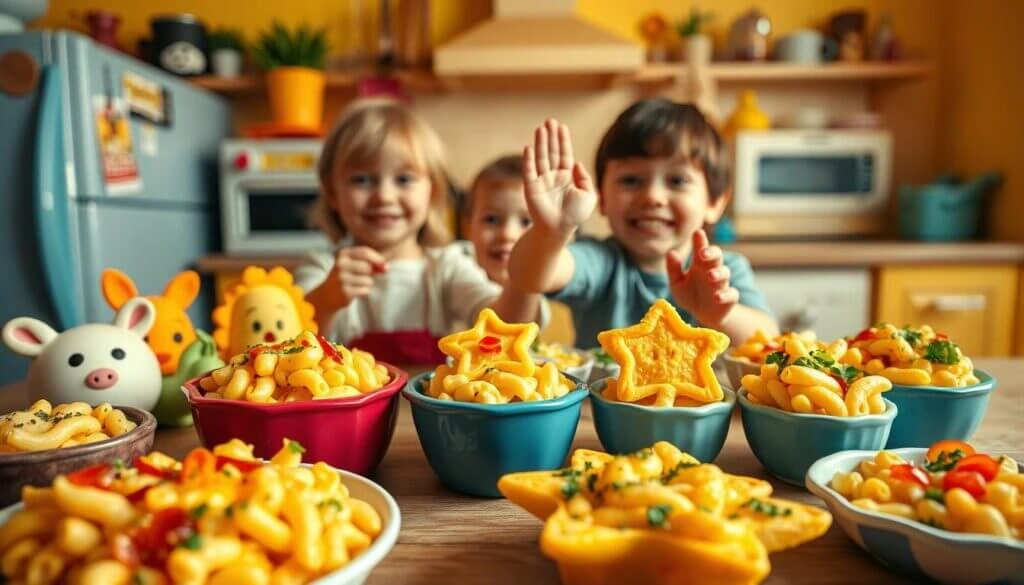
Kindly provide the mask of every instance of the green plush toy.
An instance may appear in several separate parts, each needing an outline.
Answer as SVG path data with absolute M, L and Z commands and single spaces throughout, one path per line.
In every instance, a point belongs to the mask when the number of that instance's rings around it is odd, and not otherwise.
M 213 338 L 208 334 L 200 330 L 196 330 L 197 339 L 185 349 L 181 356 L 177 372 L 173 374 L 163 377 L 160 399 L 153 412 L 160 426 L 169 427 L 185 427 L 193 424 L 191 410 L 181 387 L 188 380 L 225 365 L 219 356 Z

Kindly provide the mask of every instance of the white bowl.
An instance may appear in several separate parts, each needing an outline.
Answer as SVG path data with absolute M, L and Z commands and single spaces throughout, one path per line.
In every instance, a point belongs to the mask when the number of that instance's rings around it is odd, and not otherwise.
M 911 577 L 917 582 L 930 580 L 951 585 L 989 583 L 1024 585 L 1024 541 L 948 531 L 908 519 L 858 508 L 828 485 L 835 473 L 853 471 L 862 460 L 874 458 L 875 451 L 843 451 L 818 460 L 809 469 L 806 478 L 806 486 L 809 491 L 824 500 L 839 525 L 855 543 L 884 565 Z M 919 463 L 923 461 L 927 450 L 922 447 L 890 450 L 909 462 Z
M 727 352 L 722 354 L 721 358 L 724 362 L 727 375 L 731 386 L 738 391 L 742 386 L 741 381 L 742 377 L 748 374 L 759 374 L 761 370 L 761 364 L 755 363 L 743 358 L 738 358 Z
M 358 475 L 342 470 L 335 469 L 350 492 L 350 496 L 365 501 L 380 515 L 382 522 L 382 531 L 368 549 L 340 569 L 328 574 L 313 582 L 317 585 L 363 585 L 372 571 L 392 550 L 397 540 L 401 524 L 401 514 L 396 502 L 391 495 L 375 482 Z M 4 524 L 13 513 L 22 507 L 21 502 L 0 510 L 0 525 Z

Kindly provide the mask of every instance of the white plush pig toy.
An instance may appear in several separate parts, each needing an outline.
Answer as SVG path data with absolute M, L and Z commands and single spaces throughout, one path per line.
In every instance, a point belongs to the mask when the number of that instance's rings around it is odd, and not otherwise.
M 83 401 L 93 406 L 106 402 L 116 406 L 130 406 L 152 411 L 159 399 L 161 388 L 161 373 L 158 361 L 144 339 L 155 321 L 155 308 L 147 299 L 139 297 L 127 301 L 116 314 L 113 325 L 101 324 L 85 324 L 59 334 L 46 324 L 36 319 L 25 317 L 14 318 L 5 325 L 2 332 L 3 341 L 13 352 L 33 358 L 27 380 L 31 400 L 46 399 L 54 404 Z

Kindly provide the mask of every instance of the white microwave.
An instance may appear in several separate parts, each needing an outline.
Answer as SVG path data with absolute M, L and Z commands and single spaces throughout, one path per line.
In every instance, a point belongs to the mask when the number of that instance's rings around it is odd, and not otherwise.
M 739 237 L 792 237 L 872 234 L 881 231 L 891 186 L 892 138 L 889 132 L 881 130 L 779 130 L 760 132 L 741 132 L 737 137 L 734 158 L 735 175 L 733 209 L 734 224 Z
M 224 251 L 234 254 L 287 254 L 304 253 L 311 250 L 328 250 L 331 246 L 329 239 L 310 222 L 310 212 L 319 195 L 317 164 L 322 144 L 319 140 L 229 140 L 222 143 L 220 159 L 221 213 Z

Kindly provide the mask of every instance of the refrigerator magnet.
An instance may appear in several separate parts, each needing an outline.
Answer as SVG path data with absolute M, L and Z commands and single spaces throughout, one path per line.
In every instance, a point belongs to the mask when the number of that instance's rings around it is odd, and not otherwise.
M 143 121 L 139 124 L 140 133 L 140 138 L 139 140 L 141 153 L 149 157 L 154 158 L 158 155 L 158 135 L 156 127 L 152 123 Z
M 93 95 L 93 107 L 106 188 L 109 195 L 120 195 L 140 192 L 142 187 L 137 161 L 134 150 L 128 112 L 125 101 L 119 97 L 103 95 Z
M 171 126 L 171 112 L 170 95 L 166 88 L 161 85 L 127 70 L 122 76 L 123 93 L 131 115 L 159 125 Z

